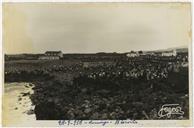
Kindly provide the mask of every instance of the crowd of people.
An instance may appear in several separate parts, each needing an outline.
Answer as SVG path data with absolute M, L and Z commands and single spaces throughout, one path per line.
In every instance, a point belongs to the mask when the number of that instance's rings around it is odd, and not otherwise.
M 157 114 L 158 111 L 163 104 L 168 103 L 179 103 L 184 110 L 185 114 L 183 117 L 176 116 L 172 116 L 171 119 L 183 119 L 188 118 L 188 67 L 184 64 L 189 62 L 185 58 L 187 57 L 173 58 L 161 58 L 147 57 L 143 58 L 138 57 L 128 58 L 120 60 L 118 59 L 111 62 L 100 62 L 93 63 L 80 61 L 71 65 L 57 65 L 55 64 L 48 67 L 41 68 L 31 71 L 26 71 L 18 70 L 12 71 L 6 70 L 5 75 L 5 81 L 22 81 L 35 82 L 34 93 L 31 98 L 36 107 L 35 108 L 35 113 L 38 120 L 61 119 L 160 119 Z M 58 79 L 61 73 L 67 74 L 61 77 L 65 78 L 68 73 L 73 77 L 71 83 Z M 177 84 L 172 80 L 176 78 Z

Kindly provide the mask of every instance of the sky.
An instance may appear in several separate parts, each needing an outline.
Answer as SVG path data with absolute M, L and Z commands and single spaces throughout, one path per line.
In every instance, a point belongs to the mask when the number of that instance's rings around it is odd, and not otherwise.
M 3 42 L 4 52 L 7 54 L 30 53 L 43 53 L 49 50 L 57 51 L 61 50 L 64 53 L 85 53 L 108 52 L 128 52 L 132 50 L 156 50 L 177 47 L 188 46 L 191 42 L 191 9 L 190 4 L 186 3 L 3 3 Z

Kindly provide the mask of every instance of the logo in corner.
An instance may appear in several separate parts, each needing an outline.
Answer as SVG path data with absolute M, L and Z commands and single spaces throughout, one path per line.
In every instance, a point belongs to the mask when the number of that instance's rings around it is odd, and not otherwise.
M 164 104 L 161 108 L 158 113 L 159 118 L 160 118 L 164 117 L 171 118 L 172 115 L 177 115 L 181 116 L 184 115 L 184 111 L 183 113 L 182 109 L 179 104 Z

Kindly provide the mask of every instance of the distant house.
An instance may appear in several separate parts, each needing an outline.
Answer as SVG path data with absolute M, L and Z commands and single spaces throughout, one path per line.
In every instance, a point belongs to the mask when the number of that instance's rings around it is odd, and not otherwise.
M 137 52 L 132 51 L 128 53 L 125 55 L 128 57 L 135 57 L 139 56 L 139 53 Z
M 157 52 L 149 51 L 144 54 L 147 55 L 154 56 L 158 54 Z
M 46 51 L 44 55 L 39 56 L 39 59 L 42 60 L 55 60 L 59 59 L 63 57 L 63 53 L 60 51 Z
M 176 56 L 177 54 L 176 50 L 171 50 L 169 51 L 165 51 L 160 54 L 163 56 Z

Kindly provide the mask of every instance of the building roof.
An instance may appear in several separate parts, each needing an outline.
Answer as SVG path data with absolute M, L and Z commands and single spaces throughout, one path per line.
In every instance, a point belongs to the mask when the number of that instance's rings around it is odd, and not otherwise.
M 50 55 L 52 56 L 48 55 L 41 55 L 38 57 L 60 57 L 57 55 Z
M 169 51 L 164 51 L 161 53 L 171 53 L 175 51 L 171 50 Z
M 62 51 L 46 51 L 45 54 L 51 54 L 56 53 L 54 54 L 62 53 Z

